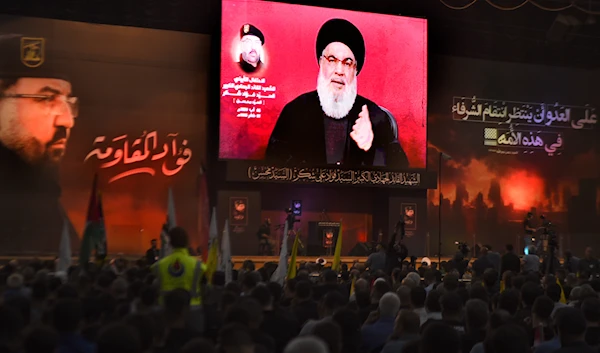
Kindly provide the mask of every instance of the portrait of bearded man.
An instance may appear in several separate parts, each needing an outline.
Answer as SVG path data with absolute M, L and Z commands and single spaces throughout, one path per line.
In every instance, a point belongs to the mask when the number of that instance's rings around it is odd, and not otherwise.
M 0 251 L 7 253 L 57 253 L 64 230 L 68 231 L 73 245 L 79 240 L 60 202 L 61 190 L 59 180 L 59 168 L 66 151 L 68 141 L 78 113 L 78 98 L 73 96 L 71 82 L 57 66 L 54 54 L 48 50 L 51 43 L 44 38 L 9 34 L 0 35 L 0 87 L 0 196 Z
M 366 52 L 364 38 L 356 26 L 344 19 L 331 19 L 322 25 L 317 36 L 316 47 L 316 55 L 319 66 L 316 90 L 301 95 L 290 102 L 283 108 L 268 142 L 265 158 L 269 163 L 288 165 L 322 165 L 331 164 L 355 167 L 366 166 L 384 166 L 396 169 L 408 168 L 407 157 L 398 140 L 395 119 L 379 105 L 364 97 L 358 95 L 358 77 L 365 62 Z
M 265 42 L 264 34 L 256 26 L 249 24 L 244 24 L 240 30 L 240 49 L 241 51 L 239 61 L 240 68 L 247 73 L 252 73 L 256 74 L 260 72 L 263 66 L 262 58 L 263 46 Z

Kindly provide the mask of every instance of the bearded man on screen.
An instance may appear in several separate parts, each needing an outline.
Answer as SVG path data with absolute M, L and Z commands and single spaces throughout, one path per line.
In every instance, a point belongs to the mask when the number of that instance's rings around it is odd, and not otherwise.
M 271 163 L 294 165 L 301 164 L 318 165 L 333 164 L 357 167 L 362 166 L 373 166 L 377 164 L 397 169 L 408 168 L 408 160 L 397 138 L 394 119 L 374 102 L 357 94 L 357 79 L 365 60 L 365 44 L 361 32 L 349 21 L 341 19 L 331 19 L 322 26 L 317 36 L 316 53 L 319 69 L 317 80 L 317 90 L 303 94 L 286 105 L 281 113 L 270 137 L 266 152 L 266 159 Z M 377 163 L 377 153 L 382 156 Z
M 54 55 L 48 55 L 48 41 L 43 38 L 0 34 L 0 110 L 0 253 L 57 253 L 63 230 L 67 230 L 72 242 L 78 240 L 60 203 L 61 190 L 58 178 L 60 162 L 64 156 L 69 136 L 77 115 L 77 98 L 71 95 L 72 85 L 57 68 Z

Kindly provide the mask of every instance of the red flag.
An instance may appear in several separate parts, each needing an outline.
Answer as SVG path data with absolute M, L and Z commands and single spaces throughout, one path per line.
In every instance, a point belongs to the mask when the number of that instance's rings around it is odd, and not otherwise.
M 199 244 L 202 249 L 202 258 L 207 260 L 208 256 L 209 229 L 210 223 L 210 211 L 207 178 L 207 173 L 201 164 L 197 182 L 198 186 L 197 191 L 198 189 L 198 238 Z

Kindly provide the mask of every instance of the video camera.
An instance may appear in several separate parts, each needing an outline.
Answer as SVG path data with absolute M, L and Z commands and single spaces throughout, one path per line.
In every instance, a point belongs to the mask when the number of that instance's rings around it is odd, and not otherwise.
M 555 228 L 553 224 L 543 215 L 542 216 L 541 214 L 540 219 L 542 221 L 543 233 L 548 241 L 548 246 L 552 248 L 553 249 L 557 249 L 558 247 L 557 233 Z
M 294 223 L 299 222 L 301 221 L 298 219 L 296 219 L 296 216 L 292 210 L 292 208 L 288 208 L 284 210 L 287 214 L 287 216 L 286 220 L 288 224 L 288 226 L 291 230 L 293 227 Z
M 470 252 L 470 248 L 467 243 L 463 242 L 460 242 L 456 241 L 455 244 L 460 252 L 465 256 Z

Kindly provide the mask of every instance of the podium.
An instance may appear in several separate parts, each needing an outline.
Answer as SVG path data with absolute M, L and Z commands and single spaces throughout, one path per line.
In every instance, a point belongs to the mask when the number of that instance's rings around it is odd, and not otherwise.
M 340 222 L 326 222 L 322 221 L 318 222 L 309 222 L 309 230 L 307 242 L 307 256 L 333 256 L 341 224 Z

